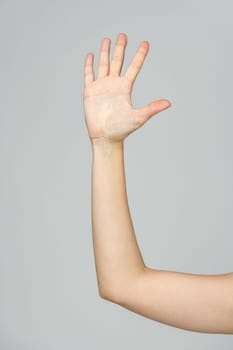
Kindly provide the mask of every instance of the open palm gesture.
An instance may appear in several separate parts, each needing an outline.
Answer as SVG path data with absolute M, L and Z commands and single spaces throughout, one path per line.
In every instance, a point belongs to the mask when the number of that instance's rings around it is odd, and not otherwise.
M 102 40 L 97 79 L 95 81 L 93 66 L 94 57 L 93 53 L 89 53 L 86 57 L 84 70 L 85 76 L 85 83 L 83 99 L 85 116 L 85 121 L 87 126 L 90 139 L 93 143 L 101 138 L 111 142 L 122 141 L 131 133 L 143 125 L 149 118 L 167 108 L 170 107 L 170 101 L 163 99 L 151 102 L 143 108 L 139 109 L 134 109 L 131 101 L 131 95 L 134 82 L 143 64 L 149 49 L 149 41 L 143 41 L 140 45 L 134 57 L 125 74 L 121 77 L 120 75 L 124 59 L 125 50 L 127 43 L 127 35 L 123 33 L 118 34 L 111 64 L 109 58 L 111 40 L 107 37 Z

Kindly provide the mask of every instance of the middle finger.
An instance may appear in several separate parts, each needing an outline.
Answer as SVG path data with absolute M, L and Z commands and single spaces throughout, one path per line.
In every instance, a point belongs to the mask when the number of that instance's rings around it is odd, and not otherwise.
M 123 33 L 118 34 L 118 35 L 114 51 L 113 57 L 110 68 L 110 75 L 115 76 L 119 76 L 121 72 L 122 67 L 124 58 L 125 48 L 127 44 L 127 35 L 124 33 Z

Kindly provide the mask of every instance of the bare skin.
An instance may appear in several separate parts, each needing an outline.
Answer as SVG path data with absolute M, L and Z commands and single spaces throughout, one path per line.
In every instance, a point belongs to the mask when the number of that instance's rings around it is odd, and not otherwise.
M 155 269 L 145 266 L 136 238 L 128 204 L 126 186 L 124 163 L 124 140 L 133 132 L 141 127 L 153 116 L 170 107 L 171 103 L 166 99 L 153 101 L 141 109 L 134 109 L 131 100 L 131 94 L 134 82 L 143 64 L 149 49 L 149 41 L 142 41 L 125 74 L 120 77 L 128 35 L 120 33 L 117 38 L 111 64 L 109 58 L 111 40 L 107 38 L 102 40 L 97 78 L 95 79 L 93 67 L 94 54 L 90 53 L 86 56 L 84 69 L 85 77 L 85 82 L 83 99 L 86 124 L 93 151 L 92 174 L 92 229 L 94 254 L 99 294 L 104 299 L 118 304 L 123 307 L 145 317 L 171 326 L 196 332 L 207 333 L 233 334 L 233 272 L 219 275 L 201 275 Z
M 151 117 L 157 113 L 169 107 L 171 103 L 167 100 L 161 100 L 153 101 L 142 109 L 138 110 L 133 108 L 131 100 L 131 94 L 134 82 L 145 59 L 149 49 L 149 41 L 142 42 L 137 52 L 124 76 L 120 76 L 123 63 L 124 53 L 127 42 L 127 36 L 121 33 L 118 38 L 114 53 L 113 60 L 110 66 L 109 61 L 110 39 L 106 38 L 102 41 L 100 60 L 97 80 L 94 80 L 93 63 L 94 55 L 91 53 L 87 56 L 85 66 L 85 78 L 84 105 L 88 130 L 92 142 L 99 138 L 103 138 L 109 141 L 122 141 L 131 133 L 140 127 Z

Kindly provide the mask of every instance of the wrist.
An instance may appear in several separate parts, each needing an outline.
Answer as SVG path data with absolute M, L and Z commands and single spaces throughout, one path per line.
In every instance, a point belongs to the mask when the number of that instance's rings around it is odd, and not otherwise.
M 91 139 L 92 148 L 93 152 L 97 152 L 102 154 L 106 156 L 110 155 L 112 152 L 119 151 L 123 151 L 124 147 L 124 142 L 122 141 L 111 141 L 104 138 L 94 138 L 96 139 Z

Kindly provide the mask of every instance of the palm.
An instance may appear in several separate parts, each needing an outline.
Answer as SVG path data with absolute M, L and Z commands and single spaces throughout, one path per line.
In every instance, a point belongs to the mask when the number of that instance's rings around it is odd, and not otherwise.
M 90 86 L 85 89 L 84 102 L 86 116 L 86 120 L 90 135 L 92 138 L 103 137 L 108 137 L 112 139 L 119 139 L 127 136 L 136 127 L 133 118 L 133 107 L 131 101 L 129 82 L 123 77 L 115 77 L 107 76 L 93 82 Z
M 124 34 L 118 36 L 118 38 L 111 65 L 109 63 L 109 57 L 110 39 L 103 40 L 101 50 L 98 75 L 98 79 L 94 80 L 93 63 L 93 57 L 89 55 L 86 59 L 85 66 L 85 86 L 83 100 L 87 127 L 91 140 L 98 138 L 103 137 L 109 140 L 113 140 L 122 141 L 132 132 L 139 127 L 152 115 L 168 107 L 170 101 L 164 100 L 153 102 L 140 110 L 134 109 L 131 102 L 131 93 L 133 84 L 147 54 L 149 46 L 148 42 L 144 42 L 139 48 L 132 62 L 124 76 L 120 76 L 126 43 L 127 36 Z M 165 101 L 166 107 L 161 105 Z

